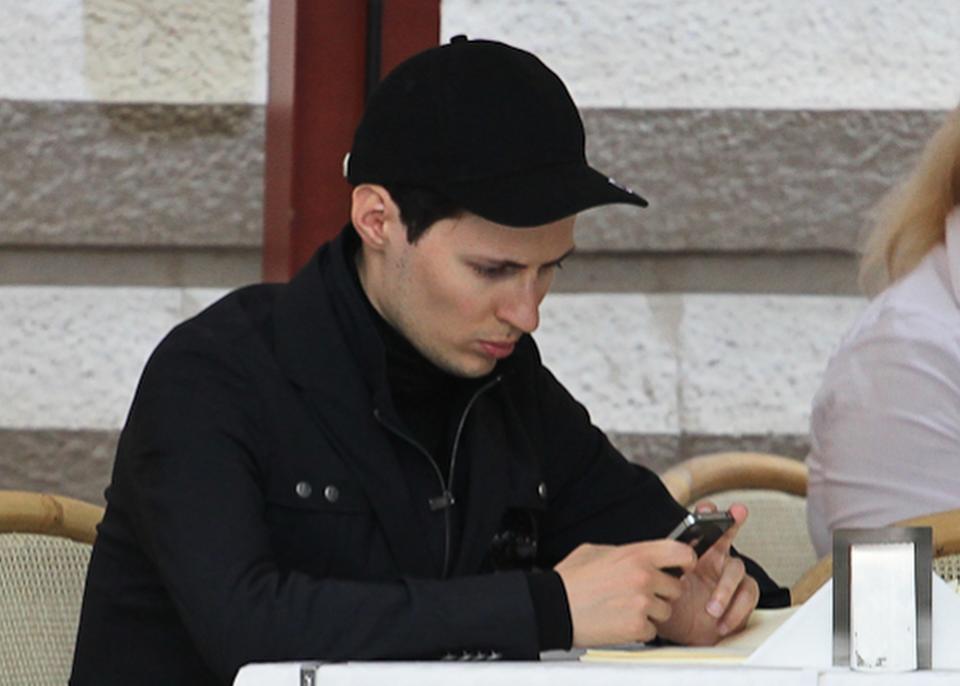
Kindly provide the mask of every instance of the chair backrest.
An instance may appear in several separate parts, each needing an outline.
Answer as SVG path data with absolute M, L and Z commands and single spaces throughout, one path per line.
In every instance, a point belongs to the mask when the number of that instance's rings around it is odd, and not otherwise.
M 921 527 L 928 526 L 932 528 L 933 544 L 933 569 L 940 576 L 946 580 L 955 584 L 960 578 L 960 509 L 954 509 L 902 520 L 890 525 L 896 527 Z M 791 598 L 794 605 L 802 604 L 821 588 L 824 583 L 832 577 L 832 555 L 827 555 L 810 568 L 801 577 L 791 589 Z
M 807 467 L 798 460 L 772 454 L 748 452 L 724 452 L 691 458 L 667 470 L 661 477 L 676 501 L 688 507 L 703 499 L 710 499 L 723 510 L 736 501 L 746 504 L 750 511 L 750 517 L 739 533 L 735 544 L 738 550 L 755 560 L 780 584 L 791 586 L 817 559 L 806 525 L 805 505 Z
M 0 682 L 29 686 L 66 683 L 71 665 L 87 566 L 98 523 L 102 518 L 103 508 L 69 498 L 45 494 L 0 490 L 0 670 Z

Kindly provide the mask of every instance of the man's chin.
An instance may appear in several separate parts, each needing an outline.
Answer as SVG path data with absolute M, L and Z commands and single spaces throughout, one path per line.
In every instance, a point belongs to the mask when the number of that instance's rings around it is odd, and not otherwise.
M 451 375 L 462 378 L 473 379 L 484 377 L 494 370 L 497 360 L 490 356 L 483 354 L 479 351 L 468 348 L 464 349 L 460 348 L 441 350 L 435 347 L 431 348 L 415 346 L 427 360 L 431 362 L 434 366 Z
M 496 365 L 496 361 L 485 357 L 484 358 L 471 356 L 471 358 L 455 362 L 447 360 L 437 365 L 450 374 L 463 378 L 472 379 L 480 378 L 485 376 L 492 372 Z M 435 360 L 433 364 L 438 364 Z
M 483 377 L 489 374 L 494 370 L 496 363 L 494 362 L 490 362 L 482 365 L 475 365 L 469 368 L 463 368 L 453 373 L 464 378 L 474 379 Z

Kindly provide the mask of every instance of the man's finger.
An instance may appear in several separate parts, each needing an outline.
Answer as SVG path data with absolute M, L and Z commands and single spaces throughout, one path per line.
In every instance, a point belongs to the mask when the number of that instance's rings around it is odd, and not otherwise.
M 666 539 L 657 540 L 626 544 L 620 547 L 620 553 L 628 558 L 638 569 L 654 573 L 650 578 L 654 585 L 650 590 L 664 598 L 677 599 L 683 591 L 679 579 L 684 574 L 694 569 L 697 563 L 697 555 L 688 544 Z
M 738 503 L 731 505 L 728 511 L 734 519 L 734 523 L 711 548 L 711 551 L 715 551 L 723 557 L 723 563 L 740 529 L 746 521 L 749 515 L 749 511 L 745 505 Z M 718 573 L 720 568 L 715 567 Z
M 626 544 L 620 547 L 624 554 L 635 556 L 639 559 L 649 561 L 655 568 L 680 567 L 686 571 L 693 568 L 696 563 L 696 554 L 690 546 L 682 542 L 665 539 Z
M 672 615 L 673 608 L 671 603 L 656 596 L 648 603 L 645 613 L 648 619 L 655 623 L 659 623 L 666 622 Z
M 749 511 L 746 505 L 739 503 L 734 503 L 729 507 L 728 512 L 734 519 L 735 523 L 728 532 L 732 531 L 736 531 L 745 523 L 749 516 Z
M 718 630 L 721 635 L 727 635 L 739 630 L 744 626 L 757 605 L 759 598 L 759 588 L 757 583 L 751 576 L 745 576 L 731 600 L 726 612 L 718 623 Z
M 718 581 L 705 608 L 708 614 L 719 620 L 727 611 L 732 598 L 746 575 L 744 563 L 738 558 L 728 557 Z

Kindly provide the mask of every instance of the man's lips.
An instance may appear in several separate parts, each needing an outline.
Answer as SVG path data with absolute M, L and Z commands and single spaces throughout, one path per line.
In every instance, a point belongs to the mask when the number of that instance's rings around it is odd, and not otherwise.
M 496 359 L 501 359 L 510 355 L 514 350 L 516 343 L 514 342 L 504 342 L 480 341 L 479 344 L 486 354 Z

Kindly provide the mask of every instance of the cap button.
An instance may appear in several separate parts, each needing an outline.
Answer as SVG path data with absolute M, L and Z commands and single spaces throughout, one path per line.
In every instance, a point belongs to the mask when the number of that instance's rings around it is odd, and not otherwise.
M 468 42 L 468 37 L 464 34 L 457 34 L 450 39 L 450 43 L 452 44 L 464 42 Z

